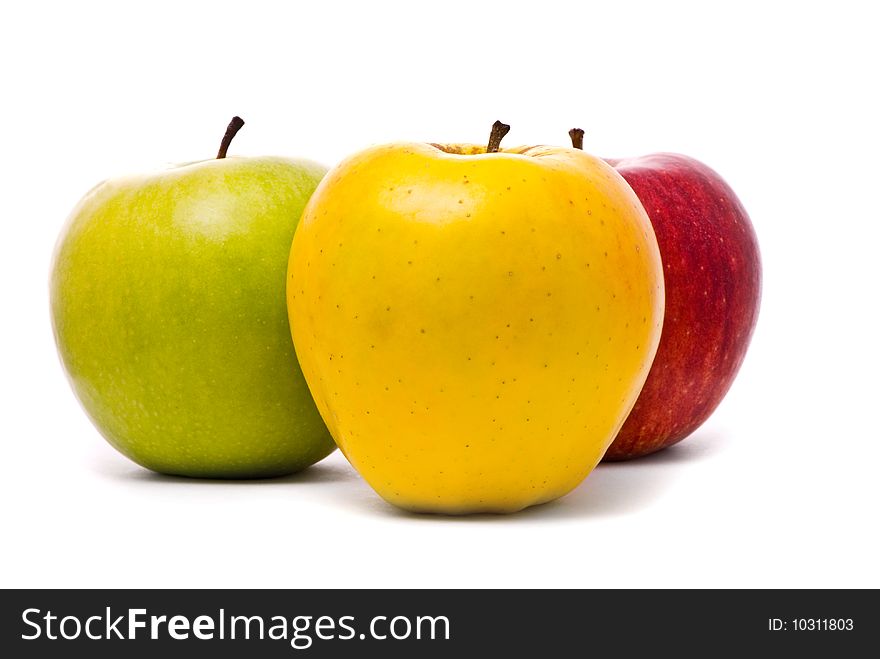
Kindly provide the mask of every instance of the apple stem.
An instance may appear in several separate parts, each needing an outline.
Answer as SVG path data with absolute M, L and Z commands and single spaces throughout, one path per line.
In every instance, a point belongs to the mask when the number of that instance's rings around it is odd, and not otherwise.
M 573 128 L 569 131 L 569 135 L 571 139 L 572 147 L 576 149 L 583 150 L 583 146 L 584 130 L 579 128 Z
M 497 153 L 499 150 L 501 141 L 506 134 L 510 131 L 510 126 L 499 121 L 495 121 L 492 127 L 488 144 L 486 149 L 486 153 Z
M 218 159 L 223 159 L 227 156 L 227 151 L 234 137 L 243 126 L 245 122 L 238 116 L 234 116 L 230 122 L 222 139 L 219 151 L 216 157 Z

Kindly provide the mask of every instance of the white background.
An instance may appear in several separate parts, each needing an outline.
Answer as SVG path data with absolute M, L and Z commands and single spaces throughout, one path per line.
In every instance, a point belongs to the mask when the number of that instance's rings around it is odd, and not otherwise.
M 212 586 L 297 587 L 355 586 L 740 587 L 880 587 L 878 528 L 880 433 L 878 429 L 878 152 L 880 145 L 877 69 L 880 53 L 871 3 L 740 2 L 723 11 L 714 3 L 516 2 L 365 3 L 161 2 L 144 3 L 13 3 L 0 18 L 0 179 L 2 186 L 0 391 L 2 443 L 0 577 L 1 586 Z M 762 312 L 749 356 L 731 393 L 709 422 L 684 444 L 642 461 L 600 467 L 570 497 L 515 516 L 462 519 L 414 516 L 395 511 L 373 494 L 338 453 L 301 475 L 266 482 L 214 483 L 157 477 L 128 462 L 105 443 L 78 407 L 57 361 L 48 319 L 47 276 L 53 242 L 68 212 L 85 190 L 106 177 L 214 155 L 226 122 L 236 112 L 248 121 L 230 152 L 305 156 L 331 164 L 367 144 L 399 140 L 483 142 L 495 118 L 514 126 L 504 143 L 565 143 L 571 125 L 586 128 L 586 150 L 611 158 L 671 149 L 698 157 L 721 172 L 750 211 L 763 250 L 765 278 Z

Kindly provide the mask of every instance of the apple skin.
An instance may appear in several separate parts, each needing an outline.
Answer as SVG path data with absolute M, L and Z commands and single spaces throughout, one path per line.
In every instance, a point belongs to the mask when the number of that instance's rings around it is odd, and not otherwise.
M 194 477 L 235 478 L 270 477 L 297 471 L 328 455 L 335 447 L 311 398 L 295 356 L 286 313 L 285 278 L 290 245 L 301 211 L 326 171 L 315 163 L 277 158 L 228 157 L 105 182 L 91 190 L 74 209 L 58 241 L 51 268 L 50 293 L 52 323 L 59 354 L 76 396 L 97 428 L 114 447 L 140 465 L 157 472 Z
M 761 295 L 762 267 L 757 239 L 747 212 L 730 187 L 715 171 L 698 161 L 680 154 L 660 153 L 632 159 L 606 159 L 632 187 L 648 213 L 656 235 L 664 267 L 666 307 L 659 348 L 648 377 L 635 406 L 603 459 L 622 460 L 642 456 L 675 444 L 690 435 L 713 413 L 728 391 L 743 361 L 757 321 Z
M 661 259 L 647 214 L 628 184 L 602 160 L 571 148 L 519 147 L 488 154 L 485 146 L 400 143 L 373 147 L 350 157 L 330 171 L 309 202 L 293 240 L 288 285 L 289 310 L 297 355 L 318 407 L 344 455 L 378 494 L 392 504 L 411 511 L 447 514 L 508 513 L 561 497 L 578 485 L 602 458 L 640 392 L 659 341 L 664 304 Z

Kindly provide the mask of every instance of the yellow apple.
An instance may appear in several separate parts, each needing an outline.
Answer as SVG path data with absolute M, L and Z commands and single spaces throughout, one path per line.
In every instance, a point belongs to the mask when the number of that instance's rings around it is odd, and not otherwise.
M 319 410 L 342 452 L 372 487 L 390 503 L 409 510 L 446 513 L 511 512 L 560 497 L 578 485 L 601 459 L 640 393 L 658 345 L 664 309 L 663 275 L 656 239 L 644 208 L 620 175 L 602 160 L 575 149 L 540 146 L 497 150 L 505 125 L 497 123 L 489 146 L 400 143 L 372 147 L 349 158 L 328 173 L 307 205 L 293 241 L 287 286 L 288 308 L 298 360 Z

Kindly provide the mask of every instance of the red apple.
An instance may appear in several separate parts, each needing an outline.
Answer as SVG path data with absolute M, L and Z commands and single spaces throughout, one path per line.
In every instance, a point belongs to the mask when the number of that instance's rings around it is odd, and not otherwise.
M 663 153 L 630 159 L 607 159 L 633 188 L 646 210 L 653 225 L 663 261 L 666 296 L 665 318 L 657 354 L 643 389 L 631 413 L 603 459 L 623 460 L 642 456 L 673 445 L 690 435 L 712 414 L 727 393 L 742 364 L 756 323 L 761 295 L 761 262 L 756 236 L 748 214 L 732 190 L 716 172 L 700 162 L 682 155 Z

